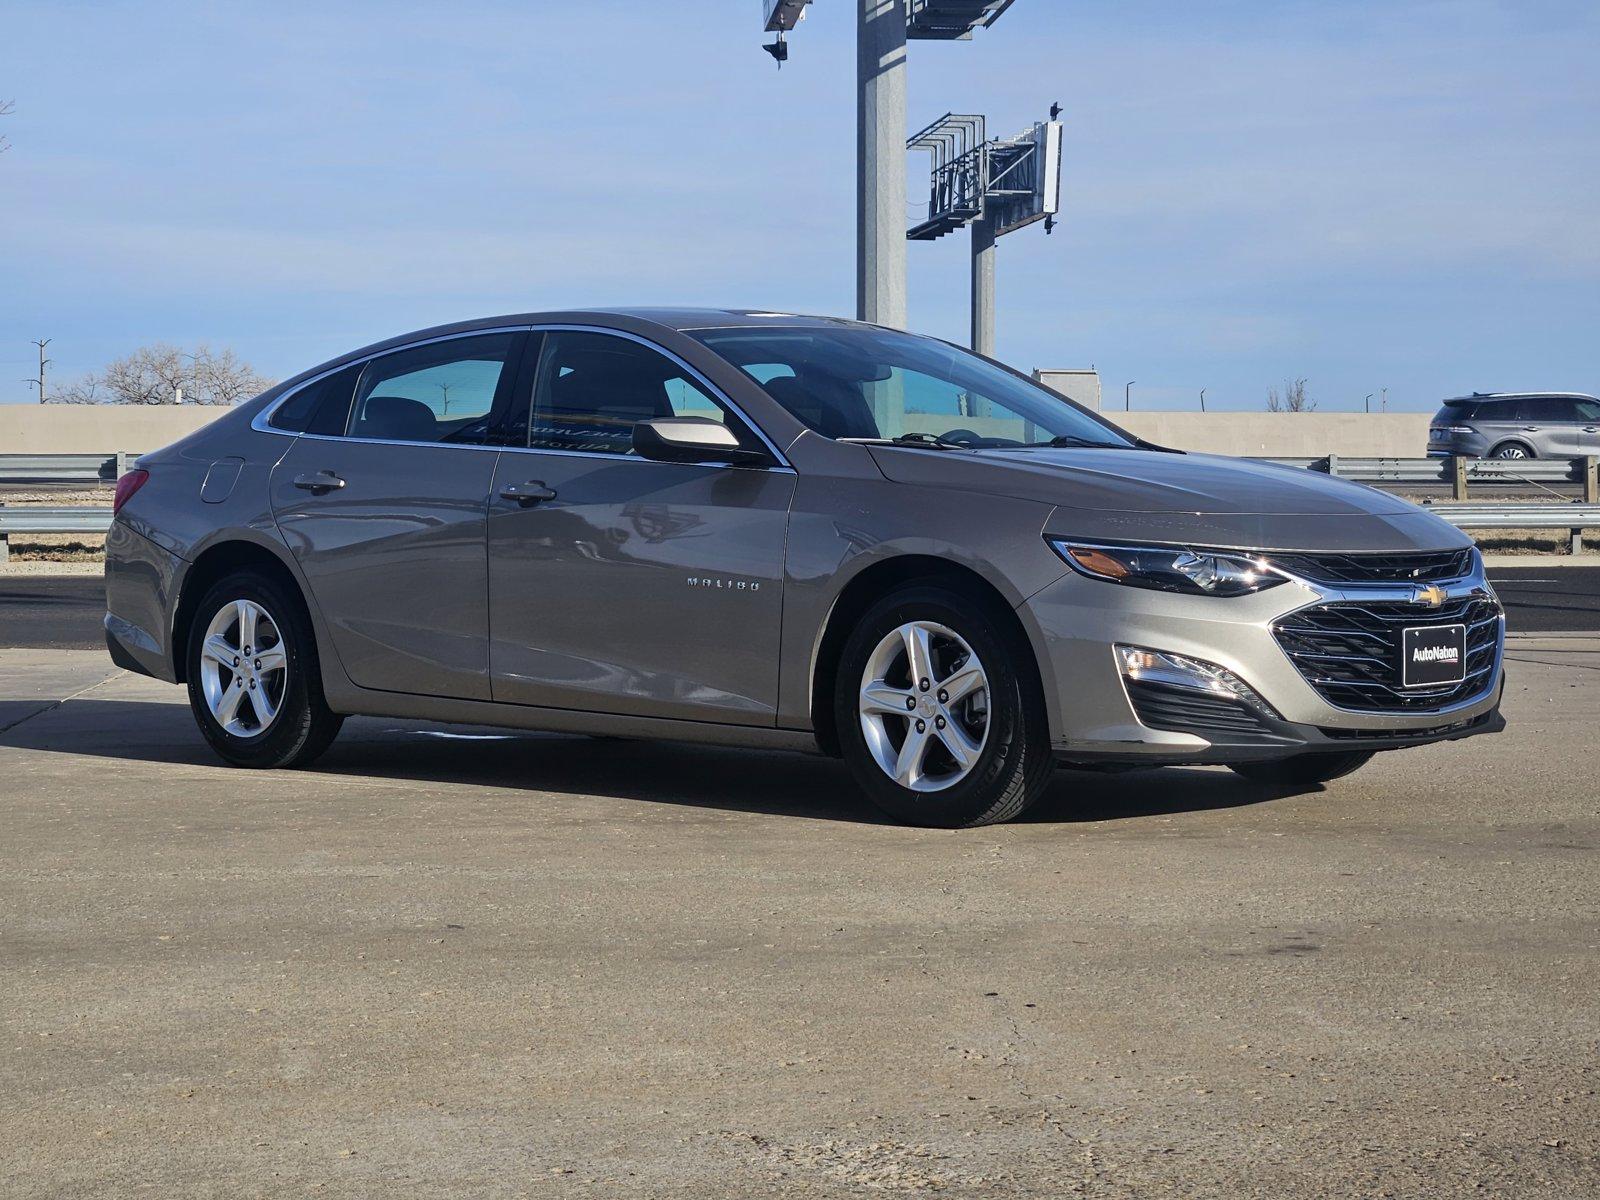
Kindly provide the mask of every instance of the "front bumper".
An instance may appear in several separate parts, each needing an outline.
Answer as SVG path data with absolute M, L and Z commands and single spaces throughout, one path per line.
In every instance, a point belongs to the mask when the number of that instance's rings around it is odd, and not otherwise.
M 1296 580 L 1254 595 L 1227 599 L 1147 591 L 1069 574 L 1034 596 L 1023 606 L 1023 615 L 1044 647 L 1047 680 L 1052 680 L 1052 741 L 1058 760 L 1088 763 L 1222 763 L 1281 758 L 1302 752 L 1395 749 L 1499 731 L 1505 724 L 1498 711 L 1503 685 L 1503 619 L 1495 630 L 1491 665 L 1478 689 L 1456 702 L 1435 708 L 1343 708 L 1329 702 L 1293 662 L 1273 632 L 1273 623 L 1289 614 L 1323 605 L 1381 600 L 1390 604 L 1412 592 L 1406 585 L 1335 586 Z M 1190 705 L 1176 692 L 1168 706 L 1142 690 L 1136 703 L 1115 649 L 1122 644 L 1187 656 L 1223 667 L 1250 686 L 1271 710 L 1235 720 L 1210 696 Z M 1451 595 L 1494 597 L 1479 567 L 1471 575 L 1445 584 Z M 1428 610 L 1418 607 L 1419 625 Z

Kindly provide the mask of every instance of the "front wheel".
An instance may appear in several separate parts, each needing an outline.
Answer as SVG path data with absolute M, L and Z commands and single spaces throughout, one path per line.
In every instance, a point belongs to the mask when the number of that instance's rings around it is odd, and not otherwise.
M 1345 752 L 1304 754 L 1281 760 L 1232 764 L 1231 769 L 1245 778 L 1255 782 L 1278 786 L 1307 786 L 1327 782 L 1350 774 L 1366 764 L 1374 755 L 1369 751 L 1351 751 Z
M 323 695 L 314 636 L 300 597 L 274 576 L 255 570 L 241 570 L 219 581 L 202 597 L 190 630 L 186 674 L 191 707 L 202 734 L 220 756 L 237 767 L 280 768 L 305 765 L 324 751 L 339 731 L 343 718 L 329 710 Z
M 1048 782 L 1053 766 L 1043 705 L 1022 656 L 1029 652 L 1017 633 L 1005 628 L 991 606 L 941 584 L 911 585 L 880 600 L 858 622 L 842 651 L 835 698 L 835 720 L 843 755 L 858 784 L 874 804 L 896 818 L 917 825 L 947 828 L 983 825 L 1012 819 L 1034 801 Z

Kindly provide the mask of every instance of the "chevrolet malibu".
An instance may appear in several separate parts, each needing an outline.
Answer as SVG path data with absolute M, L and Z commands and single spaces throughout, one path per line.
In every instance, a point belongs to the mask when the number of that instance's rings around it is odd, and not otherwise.
M 1504 617 L 1470 540 L 1403 499 L 1303 470 L 1173 450 L 1142 441 L 1004 366 L 940 341 L 842 320 L 723 310 L 615 310 L 534 314 L 465 322 L 396 338 L 337 358 L 279 385 L 140 463 L 119 481 L 107 554 L 107 642 L 118 665 L 185 686 L 201 732 L 222 758 L 240 767 L 289 768 L 313 762 L 353 714 L 814 751 L 841 757 L 865 796 L 898 819 L 933 826 L 972 826 L 1016 817 L 1041 793 L 1056 766 L 1107 769 L 1222 763 L 1252 781 L 1293 788 L 1333 780 L 1383 752 L 1499 730 Z

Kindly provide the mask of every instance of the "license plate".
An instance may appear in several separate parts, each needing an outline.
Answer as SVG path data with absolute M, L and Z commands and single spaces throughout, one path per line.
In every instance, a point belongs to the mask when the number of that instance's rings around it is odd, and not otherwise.
M 1407 628 L 1403 630 L 1402 648 L 1403 652 L 1402 681 L 1404 687 L 1436 686 L 1462 682 L 1465 676 L 1466 628 L 1464 624 Z

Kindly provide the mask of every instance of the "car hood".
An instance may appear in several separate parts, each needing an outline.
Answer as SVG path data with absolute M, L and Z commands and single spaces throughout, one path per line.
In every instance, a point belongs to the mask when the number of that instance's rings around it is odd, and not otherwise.
M 873 457 L 889 480 L 932 489 L 1014 497 L 1052 505 L 1043 529 L 1047 536 L 1126 542 L 1144 541 L 1302 551 L 1394 553 L 1455 548 L 1472 544 L 1465 533 L 1421 508 L 1384 492 L 1305 470 L 1228 457 L 1125 450 L 1066 449 L 960 452 L 872 446 Z
M 1377 490 L 1303 469 L 1223 456 L 1083 448 L 955 452 L 899 447 L 871 446 L 872 454 L 886 477 L 897 482 L 998 494 L 1091 511 L 1163 514 L 1305 516 L 1309 517 L 1392 515 L 1417 511 L 1410 503 Z

